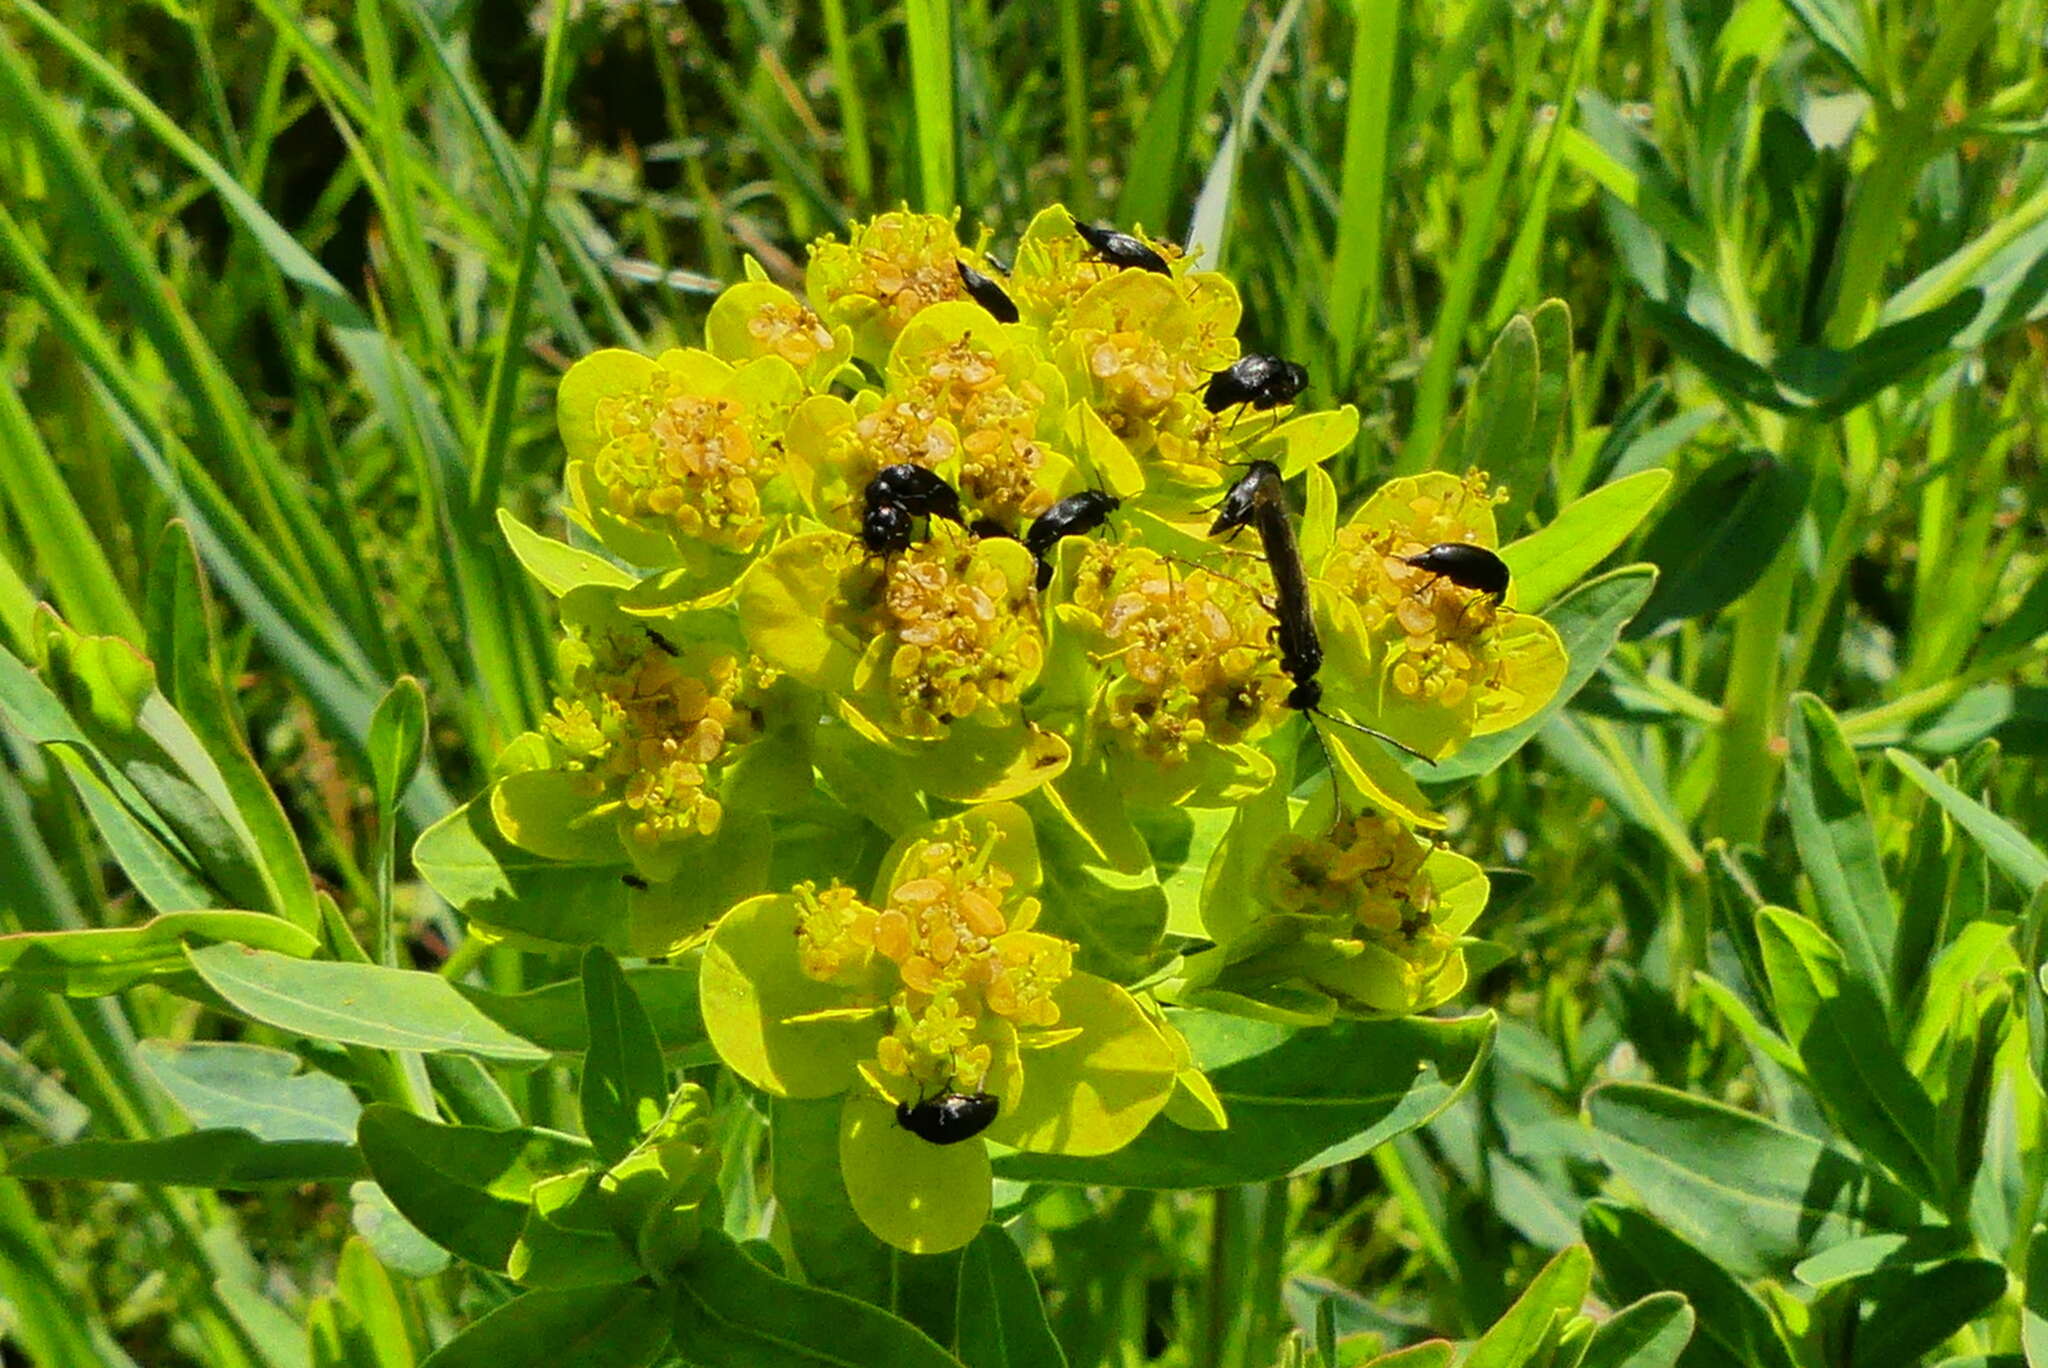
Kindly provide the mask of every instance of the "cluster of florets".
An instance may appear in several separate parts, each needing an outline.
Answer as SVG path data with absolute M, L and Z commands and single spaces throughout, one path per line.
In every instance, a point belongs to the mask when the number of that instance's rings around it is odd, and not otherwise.
M 1240 582 L 1145 549 L 1096 544 L 1089 547 L 1075 579 L 1072 603 L 1098 625 L 1106 676 L 1106 721 L 1129 751 L 1167 766 L 1186 760 L 1192 748 L 1204 742 L 1234 747 L 1265 732 L 1282 717 L 1289 683 L 1274 654 L 1269 638 L 1270 618 L 1251 590 Z
M 554 745 L 561 770 L 582 778 L 593 797 L 615 797 L 631 815 L 625 835 L 648 844 L 717 831 L 724 811 L 711 786 L 714 774 L 758 734 L 758 717 L 741 699 L 744 672 L 738 653 L 700 642 L 678 647 L 652 628 L 571 626 L 557 650 L 565 686 L 541 726 Z
M 536 731 L 510 744 L 484 801 L 503 841 L 592 874 L 587 902 L 451 892 L 478 922 L 536 941 L 612 940 L 657 957 L 701 943 L 704 1023 L 727 1066 L 781 1097 L 846 1097 L 841 1159 L 855 1209 L 889 1240 L 922 1252 L 971 1239 L 988 1207 L 894 1204 L 864 1175 L 900 1151 L 894 1120 L 932 1095 L 967 1099 L 991 1139 L 1016 1149 L 1098 1154 L 1128 1143 L 1177 1093 L 1205 1090 L 1159 1001 L 1302 1019 L 1412 1012 L 1445 1000 L 1463 981 L 1461 938 L 1485 900 L 1477 868 L 1418 834 L 1444 822 L 1389 750 L 1332 729 L 1322 797 L 1298 775 L 1307 698 L 1432 757 L 1532 716 L 1563 678 L 1563 648 L 1544 622 L 1410 562 L 1440 541 L 1499 547 L 1486 476 L 1435 474 L 1391 480 L 1344 520 L 1322 465 L 1357 437 L 1356 411 L 1295 412 L 1309 376 L 1281 358 L 1241 355 L 1236 288 L 1169 242 L 1079 224 L 1055 207 L 1025 228 L 1008 270 L 946 217 L 892 212 L 811 246 L 802 297 L 755 266 L 711 305 L 702 348 L 597 352 L 570 368 L 558 395 L 571 545 L 503 518 L 514 552 L 563 607 L 559 695 Z M 1209 539 L 1213 508 L 1247 469 L 1262 470 L 1263 512 L 1301 533 L 1252 539 L 1269 555 L 1301 556 L 1283 582 L 1258 553 Z M 1175 946 L 1095 946 L 1092 924 L 1156 925 L 1164 897 L 1186 972 L 1149 979 L 1148 1000 L 1077 965 L 1157 969 Z M 1208 877 L 1150 877 L 1196 822 L 1215 856 Z M 1328 649 L 1282 655 L 1275 628 L 1284 613 Z M 817 830 L 849 831 L 843 868 L 821 853 Z M 1305 519 L 1273 496 L 1296 479 L 1307 486 Z M 897 843 L 876 874 L 873 833 Z

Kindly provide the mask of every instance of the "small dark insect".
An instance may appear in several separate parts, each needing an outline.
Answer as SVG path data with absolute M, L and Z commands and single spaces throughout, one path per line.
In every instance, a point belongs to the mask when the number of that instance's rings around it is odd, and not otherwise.
M 987 539 L 992 538 L 1016 540 L 1015 534 L 1004 524 L 993 518 L 984 517 L 975 520 L 969 524 L 967 529 L 971 536 L 978 539 Z
M 1243 477 L 1226 493 L 1210 536 L 1250 526 L 1257 530 L 1274 584 L 1275 636 L 1282 668 L 1294 682 L 1285 703 L 1293 709 L 1366 733 L 1424 761 L 1431 758 L 1382 731 L 1322 711 L 1323 686 L 1317 676 L 1324 658 L 1314 618 L 1307 574 L 1296 542 L 1279 469 L 1271 461 L 1252 461 Z M 1316 732 L 1318 742 L 1328 749 L 1320 730 Z
M 665 636 L 651 627 L 643 629 L 651 641 L 660 651 L 674 658 L 680 654 L 679 648 Z
M 1500 606 L 1510 585 L 1510 571 L 1505 562 L 1492 550 L 1474 544 L 1449 542 L 1434 545 L 1415 555 L 1404 558 L 1406 564 L 1441 576 L 1462 588 L 1478 591 Z
M 1005 290 L 992 278 L 978 271 L 964 262 L 956 260 L 956 266 L 964 287 L 972 300 L 1001 322 L 1016 323 L 1020 316 L 1017 307 Z
M 1253 353 L 1242 356 L 1211 378 L 1204 390 L 1204 407 L 1213 414 L 1243 403 L 1258 411 L 1270 410 L 1292 401 L 1306 388 L 1309 379 L 1305 366 L 1270 355 Z
M 1133 268 L 1165 275 L 1171 275 L 1170 267 L 1163 256 L 1138 238 L 1114 228 L 1101 227 L 1075 220 L 1075 230 L 1090 246 L 1100 260 L 1120 268 Z
M 965 526 L 958 492 L 942 477 L 923 467 L 907 463 L 883 467 L 865 488 L 865 499 L 870 510 L 881 504 L 894 504 L 912 515 L 940 517 Z
M 1085 535 L 1100 527 L 1121 504 L 1119 498 L 1105 491 L 1084 490 L 1060 500 L 1038 517 L 1025 532 L 1024 543 L 1037 563 L 1037 587 L 1043 591 L 1050 583 L 1053 572 L 1050 555 L 1057 542 L 1067 537 Z
M 647 880 L 633 873 L 625 873 L 620 876 L 621 882 L 629 888 L 638 891 L 646 891 L 650 886 Z
M 899 1102 L 896 1107 L 897 1123 L 920 1138 L 937 1145 L 950 1145 L 969 1139 L 979 1134 L 996 1120 L 1000 1105 L 998 1097 L 985 1093 L 966 1094 L 946 1090 L 932 1098 L 915 1103 Z
M 871 504 L 865 511 L 862 520 L 861 539 L 869 552 L 881 555 L 908 550 L 915 521 L 914 515 L 900 505 L 892 503 Z

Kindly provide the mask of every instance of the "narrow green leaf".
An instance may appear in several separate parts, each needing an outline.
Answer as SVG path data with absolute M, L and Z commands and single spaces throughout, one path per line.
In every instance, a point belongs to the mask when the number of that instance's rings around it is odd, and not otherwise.
M 1335 253 L 1328 292 L 1328 317 L 1334 366 L 1331 378 L 1339 393 L 1352 381 L 1360 352 L 1377 329 L 1385 268 L 1383 251 L 1392 115 L 1401 66 L 1401 34 L 1406 6 L 1401 0 L 1353 6 L 1354 27 L 1346 101 L 1346 116 Z
M 361 1108 L 350 1088 L 338 1079 L 316 1071 L 299 1072 L 303 1061 L 286 1051 L 240 1042 L 179 1042 L 146 1039 L 137 1046 L 138 1058 L 197 1128 L 239 1128 L 267 1142 L 326 1141 L 352 1145 Z
M 591 1043 L 580 979 L 560 981 L 517 994 L 500 994 L 459 984 L 457 989 L 482 1012 L 517 1035 L 556 1053 L 583 1053 Z M 679 1065 L 709 1063 L 713 1058 L 698 1006 L 697 953 L 691 952 L 677 963 L 638 965 L 623 971 L 649 1018 L 665 1052 L 677 1054 Z
M 1807 693 L 1794 697 L 1786 724 L 1790 755 L 1786 776 L 1786 798 L 1794 838 L 1824 926 L 1844 951 L 1848 970 L 1883 1003 L 1889 1000 L 1890 969 L 1899 916 L 1882 867 L 1874 825 L 1864 799 L 1857 761 L 1834 715 L 1821 700 Z
M 911 111 L 915 129 L 922 211 L 942 215 L 951 214 L 958 204 L 957 148 L 958 130 L 955 109 L 955 61 L 952 6 L 948 0 L 908 0 L 904 7 L 908 39 L 911 86 Z
M 1508 1311 L 1477 1341 L 1464 1361 L 1463 1368 L 1516 1368 L 1548 1357 L 1542 1347 L 1547 1341 L 1553 1345 L 1563 1322 L 1576 1315 L 1586 1296 L 1591 1274 L 1591 1258 L 1585 1245 L 1573 1245 L 1560 1252 L 1532 1279 Z
M 2008 1280 L 2004 1266 L 1986 1259 L 1958 1258 L 1894 1278 L 1880 1275 L 1863 1290 L 1868 1306 L 1857 1332 L 1852 1361 L 1853 1368 L 1886 1368 L 1919 1362 L 1997 1303 L 2006 1290 Z
M 1492 772 L 1518 751 L 1569 704 L 1612 654 L 1629 623 L 1651 597 L 1657 581 L 1657 571 L 1647 565 L 1624 566 L 1577 587 L 1542 614 L 1558 632 L 1568 658 L 1566 673 L 1556 694 L 1542 710 L 1511 729 L 1474 739 L 1433 767 L 1417 765 L 1411 772 L 1419 781 L 1433 786 L 1471 780 Z
M 675 1334 L 692 1359 L 707 1364 L 745 1365 L 749 1368 L 858 1368 L 886 1364 L 893 1368 L 957 1368 L 957 1361 L 915 1327 L 873 1307 L 834 1292 L 789 1282 L 758 1264 L 721 1232 L 707 1230 L 694 1256 L 675 1272 Z
M 190 972 L 183 953 L 187 944 L 239 944 L 304 958 L 318 951 L 318 941 L 291 924 L 268 914 L 242 911 L 183 911 L 166 913 L 135 926 L 0 935 L 0 975 L 25 987 L 77 996 L 97 996 L 116 992 L 142 981 L 174 978 Z
M 1067 1368 L 1067 1359 L 1051 1329 L 1039 1289 L 1017 1244 L 999 1225 L 988 1225 L 962 1253 L 954 1351 L 966 1368 Z
M 386 1049 L 460 1052 L 506 1064 L 531 1064 L 547 1059 L 547 1052 L 494 1023 L 438 975 L 365 964 L 301 960 L 236 945 L 221 945 L 185 952 L 193 968 L 231 1007 L 271 1026 L 308 1037 Z
M 1794 400 L 1823 420 L 1840 417 L 1945 354 L 1950 342 L 1976 318 L 1984 303 L 1983 291 L 1969 288 L 1940 306 L 1883 326 L 1844 352 L 1818 346 L 1799 348 L 1778 357 L 1771 371 L 1780 393 Z
M 1648 1084 L 1614 1083 L 1595 1089 L 1585 1101 L 1598 1152 L 1648 1212 L 1740 1278 L 1785 1277 L 1806 1254 L 1862 1234 L 1866 1227 L 1900 1230 L 1918 1223 L 1919 1202 L 1848 1156 L 1800 1133 L 1700 1097 Z
M 596 553 L 577 548 L 538 533 L 503 508 L 495 516 L 510 548 L 524 569 L 551 594 L 558 597 L 572 589 L 591 584 L 624 589 L 635 587 L 639 579 Z
M 0 1247 L 8 1252 L 0 1261 L 0 1295 L 10 1310 L 9 1340 L 25 1352 L 28 1364 L 95 1365 L 99 1368 L 136 1368 L 134 1362 L 111 1336 L 97 1311 L 79 1297 L 70 1272 L 51 1240 L 50 1229 L 19 1182 L 0 1177 Z
M 29 573 L 45 582 L 66 618 L 86 632 L 119 636 L 140 644 L 143 628 L 95 534 L 11 383 L 0 385 L 0 502 L 11 505 L 32 554 Z
M 423 750 L 426 722 L 426 706 L 423 692 L 414 677 L 407 675 L 397 680 L 379 703 L 371 720 L 367 741 L 379 809 L 387 822 L 393 818 L 407 789 L 418 770 Z
M 489 1129 L 441 1125 L 381 1102 L 365 1109 L 358 1123 L 357 1140 L 372 1175 L 397 1211 L 424 1235 L 457 1256 L 484 1267 L 503 1270 L 525 1224 L 535 1183 L 588 1164 L 594 1156 L 577 1138 L 535 1128 Z
M 36 1150 L 11 1161 L 10 1173 L 22 1178 L 241 1189 L 272 1183 L 293 1184 L 354 1179 L 363 1175 L 363 1161 L 353 1144 L 306 1140 L 267 1142 L 239 1128 L 215 1128 L 157 1140 L 85 1140 Z
M 1532 613 L 1541 609 L 1620 547 L 1659 501 L 1673 480 L 1669 470 L 1645 470 L 1601 487 L 1566 506 L 1550 523 L 1502 548 L 1500 555 L 1511 571 L 1519 610 Z
M 210 907 L 224 899 L 196 870 L 182 849 L 171 847 L 120 801 L 80 748 L 58 742 L 45 744 L 44 752 L 64 774 L 117 863 L 150 907 L 163 915 Z
M 1808 480 L 1801 470 L 1759 451 L 1726 456 L 1695 477 L 1668 506 L 1637 548 L 1640 555 L 1660 568 L 1658 591 L 1629 628 L 1628 639 L 1643 639 L 1670 622 L 1705 617 L 1738 600 L 1757 582 L 1783 542 L 1791 537 L 1805 508 Z
M 629 949 L 628 889 L 620 877 L 626 870 L 618 864 L 583 865 L 548 859 L 514 847 L 499 832 L 487 794 L 451 812 L 421 834 L 412 851 L 413 866 L 430 887 L 470 920 L 494 928 L 573 947 L 602 942 L 621 952 Z
M 1892 763 L 1932 798 L 1981 846 L 1992 862 L 2029 895 L 2048 882 L 2048 856 L 2015 827 L 1945 781 L 1907 753 L 1892 748 L 1885 753 Z
M 434 1277 L 452 1263 L 451 1256 L 403 1217 L 376 1182 L 366 1179 L 350 1185 L 351 1225 L 384 1266 L 411 1278 Z
M 1195 0 L 1187 9 L 1171 60 L 1157 80 L 1140 129 L 1126 159 L 1127 175 L 1118 203 L 1118 216 L 1125 228 L 1140 226 L 1153 233 L 1166 232 L 1182 171 L 1209 114 L 1225 67 L 1239 52 L 1238 36 L 1247 0 Z
M 1596 1329 L 1577 1368 L 1674 1368 L 1693 1336 L 1696 1318 L 1683 1296 L 1674 1292 L 1652 1294 L 1617 1311 Z
M 1729 1272 L 1693 1246 L 1643 1214 L 1603 1199 L 1587 1205 L 1582 1228 L 1611 1301 L 1634 1301 L 1665 1291 L 1683 1294 L 1698 1318 L 1698 1332 L 1685 1354 L 1686 1368 L 1793 1368 L 1794 1361 L 1763 1303 Z
M 1496 1019 L 1489 1013 L 1461 1018 L 1352 1021 L 1306 1031 L 1207 1012 L 1179 1011 L 1172 1014 L 1226 1107 L 1230 1124 L 1224 1131 L 1192 1131 L 1157 1117 L 1130 1146 L 1094 1159 L 1016 1152 L 996 1160 L 999 1178 L 1155 1189 L 1231 1186 L 1311 1172 L 1350 1160 L 1428 1121 L 1463 1094 L 1489 1051 Z
M 669 1095 L 667 1073 L 654 1026 L 614 956 L 600 947 L 593 947 L 584 954 L 582 982 L 589 1041 L 581 1079 L 580 1100 L 584 1128 L 601 1157 L 610 1162 L 621 1160 L 660 1117 Z
M 1935 1155 L 1936 1113 L 1929 1096 L 1907 1069 L 1892 1041 L 1882 1006 L 1869 987 L 1848 974 L 1841 950 L 1817 926 L 1782 908 L 1766 907 L 1758 915 L 1759 938 L 1782 1025 L 1807 1067 L 1814 1090 L 1843 1133 L 1867 1155 L 1886 1165 L 1901 1182 L 1922 1199 L 1940 1204 L 1944 1197 L 1944 1166 Z
M 641 1286 L 609 1286 L 528 1292 L 496 1308 L 435 1351 L 420 1368 L 557 1368 L 570 1364 L 601 1364 L 608 1368 L 644 1368 L 660 1357 L 672 1338 L 667 1295 Z

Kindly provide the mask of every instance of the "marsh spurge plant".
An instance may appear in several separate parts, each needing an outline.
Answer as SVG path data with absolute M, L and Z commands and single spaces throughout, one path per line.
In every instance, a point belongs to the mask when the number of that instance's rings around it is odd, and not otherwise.
M 560 602 L 559 691 L 542 726 L 507 747 L 483 806 L 502 844 L 581 872 L 574 924 L 443 885 L 479 935 L 521 943 L 588 943 L 652 959 L 701 953 L 700 1008 L 719 1060 L 754 1088 L 780 1099 L 839 1099 L 838 1160 L 852 1210 L 883 1241 L 919 1253 L 964 1246 L 989 1218 L 992 1153 L 1102 1156 L 1158 1125 L 1217 1131 L 1231 1120 L 1167 1008 L 1201 1008 L 1294 1025 L 1419 1013 L 1456 995 L 1488 882 L 1440 837 L 1446 820 L 1390 749 L 1291 709 L 1268 568 L 1257 555 L 1207 538 L 1210 509 L 1255 459 L 1307 483 L 1304 551 L 1329 660 L 1324 707 L 1438 759 L 1529 720 L 1557 695 L 1569 661 L 1549 622 L 1407 563 L 1438 542 L 1501 545 L 1482 469 L 1389 480 L 1340 525 L 1325 461 L 1353 446 L 1357 411 L 1205 403 L 1212 379 L 1239 358 L 1240 297 L 1228 279 L 1149 239 L 1164 271 L 1107 263 L 1057 206 L 1032 221 L 1007 273 L 943 217 L 891 212 L 812 247 L 803 298 L 756 274 L 715 301 L 702 348 L 596 352 L 568 370 L 558 394 L 569 544 L 503 519 L 521 561 Z M 1116 505 L 1094 533 L 1027 550 L 1030 528 L 1064 499 L 1092 489 Z M 899 532 L 873 531 L 894 467 L 937 475 L 958 505 L 906 508 Z M 932 1139 L 914 1121 L 933 1106 L 972 1106 L 974 1124 Z M 439 830 L 421 841 L 420 866 L 434 878 Z M 1163 873 L 1156 847 L 1197 851 Z

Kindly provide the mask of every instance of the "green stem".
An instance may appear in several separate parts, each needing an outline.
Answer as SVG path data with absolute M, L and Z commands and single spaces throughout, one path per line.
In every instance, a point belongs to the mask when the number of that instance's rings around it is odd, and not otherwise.
M 1717 778 L 1705 825 L 1709 833 L 1737 845 L 1757 843 L 1764 829 L 1780 759 L 1773 749 L 1773 736 L 1780 709 L 1782 641 L 1790 614 L 1797 571 L 1796 539 L 1790 537 L 1778 549 L 1764 575 L 1737 610 L 1717 762 Z

